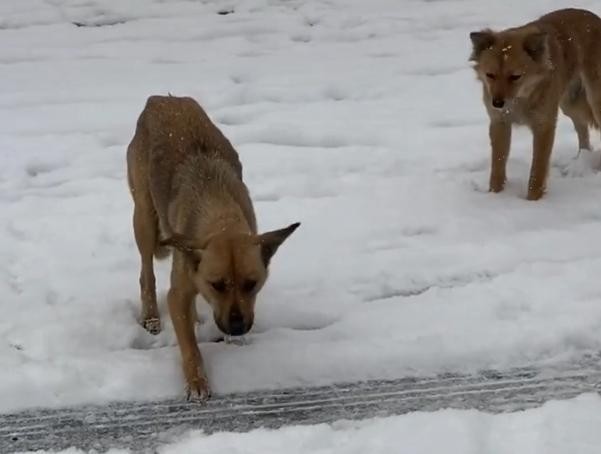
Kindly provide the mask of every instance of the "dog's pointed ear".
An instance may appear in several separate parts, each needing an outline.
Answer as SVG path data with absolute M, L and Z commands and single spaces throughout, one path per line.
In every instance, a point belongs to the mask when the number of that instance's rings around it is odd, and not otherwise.
M 470 61 L 476 61 L 480 55 L 482 51 L 490 47 L 494 44 L 495 40 L 495 35 L 493 31 L 489 29 L 479 31 L 471 32 L 469 36 L 473 46 L 472 53 L 470 57 Z
M 264 233 L 258 236 L 262 259 L 265 266 L 267 268 L 272 257 L 280 246 L 300 225 L 298 222 L 281 229 Z
M 159 242 L 160 246 L 167 246 L 172 247 L 184 253 L 185 257 L 188 259 L 194 270 L 197 269 L 202 257 L 202 252 L 205 246 L 200 244 L 196 241 L 178 233 L 174 233 L 169 237 Z
M 542 60 L 547 53 L 548 49 L 548 36 L 546 32 L 537 31 L 530 34 L 525 37 L 523 43 L 523 47 L 525 51 L 534 61 L 539 62 Z

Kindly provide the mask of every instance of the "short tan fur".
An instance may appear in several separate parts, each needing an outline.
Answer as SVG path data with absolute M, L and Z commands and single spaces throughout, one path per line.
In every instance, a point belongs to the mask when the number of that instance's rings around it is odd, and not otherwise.
M 138 119 L 135 134 L 127 150 L 128 181 L 134 203 L 134 233 L 141 259 L 140 285 L 142 306 L 141 319 L 146 329 L 157 334 L 161 327 L 157 305 L 153 257 L 164 258 L 174 249 L 168 297 L 168 306 L 180 349 L 189 398 L 204 400 L 209 396 L 210 389 L 194 329 L 196 319 L 194 302 L 197 294 L 201 294 L 212 307 L 216 324 L 226 334 L 243 335 L 253 326 L 256 295 L 266 282 L 270 260 L 278 248 L 300 224 L 296 223 L 279 230 L 258 234 L 253 206 L 246 186 L 242 178 L 242 167 L 237 152 L 196 101 L 188 97 L 151 96 Z

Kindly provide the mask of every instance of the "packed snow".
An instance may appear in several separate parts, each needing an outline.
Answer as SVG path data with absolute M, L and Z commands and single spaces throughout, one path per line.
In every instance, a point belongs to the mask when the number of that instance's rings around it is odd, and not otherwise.
M 243 434 L 219 433 L 207 437 L 198 432 L 192 432 L 182 439 L 157 449 L 158 454 L 206 453 L 252 454 L 304 454 L 308 453 L 329 454 L 431 454 L 435 453 L 458 454 L 562 454 L 570 453 L 587 454 L 598 454 L 601 443 L 601 398 L 597 395 L 583 395 L 573 400 L 549 402 L 540 408 L 517 413 L 490 415 L 475 411 L 446 410 L 434 413 L 415 413 L 401 416 L 356 422 L 342 421 L 329 425 L 287 427 L 279 430 L 257 430 Z M 106 454 L 130 454 L 129 450 L 109 450 Z M 62 451 L 62 454 L 82 454 L 76 449 Z
M 0 3 L 0 278 L 0 411 L 124 400 L 153 400 L 184 395 L 178 350 L 165 305 L 169 263 L 156 265 L 164 332 L 154 337 L 139 326 L 139 261 L 131 225 L 132 204 L 125 179 L 125 150 L 147 96 L 154 94 L 190 95 L 198 100 L 239 151 L 262 231 L 303 222 L 272 260 L 270 280 L 258 299 L 255 327 L 243 346 L 211 342 L 218 334 L 205 306 L 199 301 L 207 321 L 197 329 L 214 393 L 220 393 L 545 363 L 601 349 L 601 152 L 577 155 L 577 137 L 568 118 L 560 118 L 547 197 L 538 203 L 525 201 L 532 138 L 526 130 L 515 132 L 506 191 L 498 196 L 487 192 L 489 157 L 487 118 L 481 102 L 481 89 L 468 62 L 470 30 L 519 24 L 568 2 L 556 0 L 371 0 L 179 0 L 5 0 Z M 310 438 L 331 434 L 330 444 L 387 430 L 411 432 L 429 417 L 418 415 L 348 426 L 262 432 L 255 443 L 291 447 L 290 440 L 306 432 Z M 453 421 L 464 431 L 454 435 L 466 441 L 472 426 L 496 426 L 500 438 L 527 415 L 488 417 L 472 412 L 445 412 L 431 417 L 431 434 Z M 547 411 L 561 420 L 561 408 L 584 412 L 601 404 L 592 399 L 548 406 L 525 421 L 546 421 Z M 595 0 L 569 2 L 601 13 Z M 198 442 L 203 447 L 229 439 L 222 434 Z

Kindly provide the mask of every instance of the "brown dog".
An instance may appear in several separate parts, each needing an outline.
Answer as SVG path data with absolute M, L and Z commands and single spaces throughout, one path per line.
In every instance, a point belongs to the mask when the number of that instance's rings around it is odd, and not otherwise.
M 151 96 L 138 120 L 136 130 L 127 152 L 128 180 L 134 203 L 134 233 L 141 259 L 140 283 L 142 307 L 142 324 L 150 332 L 159 333 L 160 325 L 156 297 L 153 255 L 158 258 L 166 257 L 170 247 L 174 248 L 168 303 L 169 310 L 181 352 L 189 398 L 203 400 L 209 396 L 209 386 L 196 340 L 194 326 L 196 319 L 194 301 L 199 292 L 211 306 L 216 324 L 227 335 L 242 335 L 249 331 L 253 323 L 255 298 L 265 281 L 270 260 L 280 245 L 300 224 L 293 224 L 283 229 L 258 235 L 254 211 L 247 188 L 242 180 L 242 167 L 235 149 L 192 98 Z
M 590 149 L 588 126 L 598 127 L 601 123 L 601 18 L 589 11 L 576 9 L 565 9 L 552 12 L 527 25 L 498 32 L 485 30 L 469 34 L 474 48 L 470 60 L 475 62 L 475 70 L 483 85 L 484 100 L 490 119 L 489 131 L 492 150 L 492 160 L 490 178 L 490 191 L 499 192 L 503 190 L 506 178 L 506 165 L 510 148 L 512 124 L 526 124 L 533 132 L 533 156 L 528 188 L 528 200 L 538 200 L 544 195 L 559 106 L 572 120 L 578 135 L 580 149 Z

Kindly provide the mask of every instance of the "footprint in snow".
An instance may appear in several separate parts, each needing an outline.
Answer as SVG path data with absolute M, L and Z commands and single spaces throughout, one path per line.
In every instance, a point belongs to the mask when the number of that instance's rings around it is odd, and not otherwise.
M 29 162 L 25 167 L 25 170 L 28 176 L 32 177 L 36 177 L 40 175 L 52 172 L 62 167 L 62 163 L 57 163 L 39 160 Z
M 291 36 L 290 39 L 291 41 L 296 42 L 307 43 L 312 41 L 311 35 L 303 33 L 299 33 L 301 34 L 296 34 Z
M 593 152 L 586 150 L 580 150 L 577 155 L 566 160 L 565 159 L 555 163 L 553 166 L 558 169 L 560 175 L 564 177 L 573 178 L 583 177 L 593 175 L 598 172 L 601 166 L 601 155 L 597 152 Z

